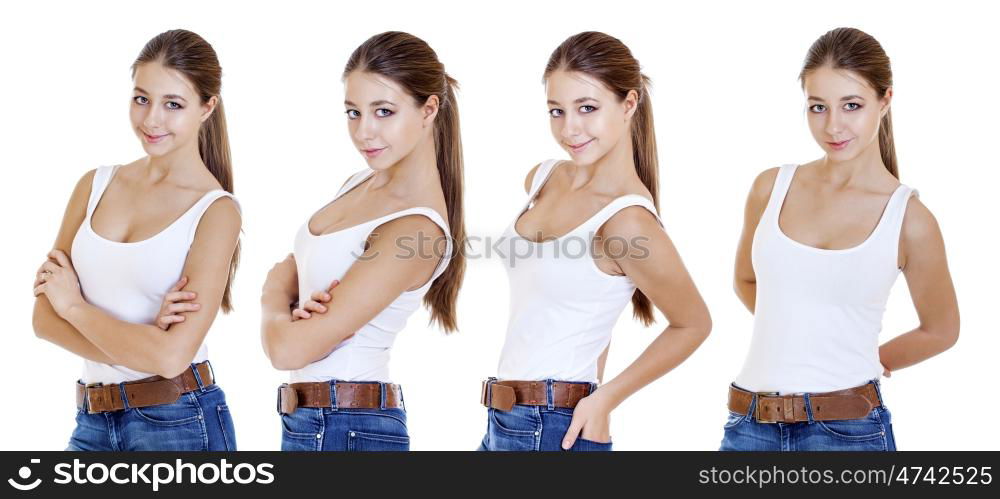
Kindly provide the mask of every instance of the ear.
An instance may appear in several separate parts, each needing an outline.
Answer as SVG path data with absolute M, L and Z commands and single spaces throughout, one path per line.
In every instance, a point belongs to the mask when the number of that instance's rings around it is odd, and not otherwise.
M 423 115 L 422 119 L 423 127 L 433 126 L 433 124 L 440 107 L 440 98 L 436 95 L 430 95 L 421 107 L 421 111 Z
M 630 120 L 638 108 L 638 102 L 639 98 L 638 93 L 634 90 L 629 90 L 622 103 L 624 107 L 626 120 Z
M 202 105 L 203 113 L 200 120 L 203 123 L 210 117 L 216 108 L 219 102 L 218 96 L 212 96 L 206 103 Z
M 885 96 L 880 100 L 880 118 L 883 118 L 888 112 L 890 108 L 891 102 L 893 95 L 893 88 L 889 86 L 886 90 Z

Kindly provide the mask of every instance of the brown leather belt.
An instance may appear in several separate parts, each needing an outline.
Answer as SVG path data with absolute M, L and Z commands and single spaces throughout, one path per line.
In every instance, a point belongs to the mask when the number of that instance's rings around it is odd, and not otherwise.
M 382 395 L 381 390 L 382 385 L 386 388 L 385 399 L 385 408 L 399 408 L 403 407 L 401 388 L 398 384 L 371 382 L 335 382 L 336 396 L 336 408 L 382 408 L 381 399 Z M 278 388 L 278 414 L 291 414 L 299 407 L 324 408 L 334 407 L 331 397 L 330 382 L 303 382 L 299 383 L 283 384 Z
M 509 412 L 515 404 L 537 406 L 547 406 L 548 402 L 546 386 L 546 381 L 533 381 L 499 380 L 492 378 L 482 381 L 480 402 L 487 407 Z M 574 408 L 581 399 L 592 393 L 592 383 L 587 383 L 552 381 L 553 406 L 561 408 Z
M 205 361 L 186 370 L 176 377 L 167 379 L 160 376 L 153 376 L 134 381 L 130 381 L 117 384 L 85 384 L 76 382 L 76 404 L 79 410 L 86 406 L 89 414 L 124 410 L 126 406 L 122 398 L 122 391 L 127 398 L 129 408 L 135 407 L 139 408 L 174 403 L 182 394 L 197 390 L 202 386 L 210 386 L 214 384 L 214 378 L 209 362 Z M 193 370 L 196 369 L 202 381 L 200 386 Z
M 831 392 L 808 394 L 813 421 L 826 421 L 864 418 L 874 408 L 881 406 L 878 392 L 872 382 L 857 387 Z M 806 409 L 806 401 L 804 395 L 777 395 L 770 393 L 757 393 L 757 402 L 753 416 L 758 423 L 780 423 L 807 422 L 809 418 Z M 755 394 L 730 384 L 728 403 L 729 410 L 746 415 Z

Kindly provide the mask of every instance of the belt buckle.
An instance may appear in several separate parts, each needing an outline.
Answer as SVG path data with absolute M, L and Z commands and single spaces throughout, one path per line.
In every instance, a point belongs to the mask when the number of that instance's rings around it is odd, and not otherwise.
M 761 419 L 761 415 L 760 408 L 761 407 L 760 400 L 761 397 L 780 397 L 779 392 L 776 391 L 772 392 L 758 392 L 755 394 L 757 399 L 754 409 L 754 417 L 756 422 L 766 424 L 776 424 L 780 421 L 774 420 L 767 420 Z
M 101 382 L 92 382 L 84 385 L 84 402 L 87 408 L 87 414 L 97 414 L 105 411 L 94 411 L 91 404 L 90 399 L 90 389 L 94 387 L 100 387 L 105 385 Z

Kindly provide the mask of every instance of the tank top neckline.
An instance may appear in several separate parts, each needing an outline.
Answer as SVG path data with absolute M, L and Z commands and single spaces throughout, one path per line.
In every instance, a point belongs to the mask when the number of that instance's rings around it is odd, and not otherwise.
M 864 240 L 856 245 L 846 248 L 832 249 L 815 247 L 798 241 L 787 235 L 780 226 L 780 215 L 789 190 L 794 178 L 795 173 L 800 165 L 796 164 L 785 165 L 788 171 L 787 178 L 782 179 L 779 170 L 779 176 L 775 178 L 776 186 L 782 190 L 771 194 L 780 194 L 774 205 L 775 209 L 772 217 L 772 226 L 781 239 L 795 246 L 811 251 L 824 254 L 848 253 L 861 250 L 874 240 L 886 224 L 887 219 L 894 202 L 907 187 L 901 182 L 892 193 L 884 206 L 879 219 L 875 226 Z
M 168 225 L 161 230 L 149 237 L 138 241 L 117 241 L 109 239 L 97 233 L 92 226 L 92 217 L 110 184 L 113 180 L 114 176 L 121 165 L 114 165 L 108 174 L 108 178 L 104 181 L 97 198 L 92 200 L 88 207 L 86 218 L 83 224 L 91 235 L 103 242 L 114 245 L 127 246 L 133 246 L 147 243 L 161 237 L 184 219 L 190 214 L 209 196 L 220 192 L 226 195 L 231 194 L 223 189 L 214 189 L 207 192 L 179 216 Z
M 640 194 L 633 193 L 627 194 L 614 198 L 589 217 L 566 233 L 557 237 L 536 241 L 521 235 L 516 228 L 516 224 L 527 212 L 556 167 L 565 162 L 558 160 L 550 160 L 544 177 L 538 185 L 533 187 L 524 206 L 515 218 L 509 229 L 517 237 L 531 244 L 538 245 L 550 243 L 556 243 L 570 236 L 596 219 L 607 210 L 623 199 L 633 197 L 637 197 L 648 202 L 653 207 L 652 202 L 646 197 Z
M 448 236 L 447 224 L 444 219 L 436 209 L 426 206 L 415 206 L 392 212 L 357 224 L 321 234 L 316 234 L 311 230 L 310 226 L 313 219 L 318 213 L 329 207 L 341 197 L 362 184 L 374 175 L 375 170 L 370 170 L 356 182 L 350 182 L 341 189 L 332 200 L 315 212 L 307 220 L 305 226 L 305 233 L 311 238 L 320 238 L 363 228 L 387 218 L 395 216 L 408 211 L 414 211 L 429 210 L 437 222 Z

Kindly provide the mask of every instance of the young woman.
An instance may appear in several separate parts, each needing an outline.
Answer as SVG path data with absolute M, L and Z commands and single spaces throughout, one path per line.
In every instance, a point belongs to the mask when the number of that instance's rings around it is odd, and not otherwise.
M 524 181 L 529 200 L 506 232 L 514 256 L 506 262 L 510 285 L 510 317 L 497 377 L 484 382 L 481 402 L 488 407 L 488 427 L 479 450 L 610 450 L 609 413 L 631 394 L 677 366 L 693 352 L 709 334 L 711 321 L 706 307 L 658 218 L 658 176 L 657 155 L 647 80 L 628 48 L 617 39 L 598 32 L 584 32 L 568 38 L 552 53 L 544 74 L 553 137 L 573 157 L 571 161 L 545 161 L 531 170 Z M 653 303 L 671 323 L 627 369 L 608 383 L 600 385 L 613 325 L 630 299 L 636 316 L 645 326 L 653 323 Z
M 822 35 L 810 48 L 800 75 L 811 133 L 824 152 L 824 157 L 802 165 L 788 165 L 764 171 L 755 181 L 746 203 L 745 222 L 735 265 L 735 291 L 755 317 L 753 339 L 742 371 L 731 386 L 722 450 L 896 450 L 890 414 L 883 401 L 878 378 L 940 353 L 956 343 L 960 318 L 940 230 L 929 210 L 917 199 L 915 190 L 899 182 L 891 125 L 892 75 L 888 58 L 877 40 L 857 29 L 839 28 Z M 902 270 L 921 322 L 919 327 L 880 346 L 877 338 L 890 289 Z
M 427 43 L 407 33 L 387 32 L 371 37 L 353 52 L 344 71 L 346 117 L 351 138 L 369 166 L 350 177 L 332 200 L 304 223 L 296 237 L 294 254 L 272 267 L 262 290 L 262 334 L 264 348 L 275 369 L 292 370 L 290 383 L 279 387 L 278 408 L 283 424 L 282 450 L 408 450 L 409 444 L 402 390 L 390 380 L 388 365 L 393 340 L 422 301 L 431 309 L 432 319 L 449 332 L 456 330 L 455 302 L 464 269 L 464 257 L 456 245 L 465 238 L 462 208 L 463 162 L 454 82 Z
M 35 282 L 34 329 L 37 335 L 84 358 L 84 372 L 77 386 L 77 424 L 67 450 L 236 450 L 234 428 L 223 394 L 208 363 L 204 339 L 220 307 L 227 312 L 231 309 L 230 287 L 238 259 L 241 218 L 233 193 L 229 147 L 220 92 L 221 70 L 215 52 L 205 40 L 188 30 L 165 31 L 148 42 L 132 67 L 134 87 L 130 109 L 131 124 L 147 155 L 127 165 L 100 167 L 85 174 L 74 189 L 55 243 Z M 185 311 L 187 316 L 156 321 Z

